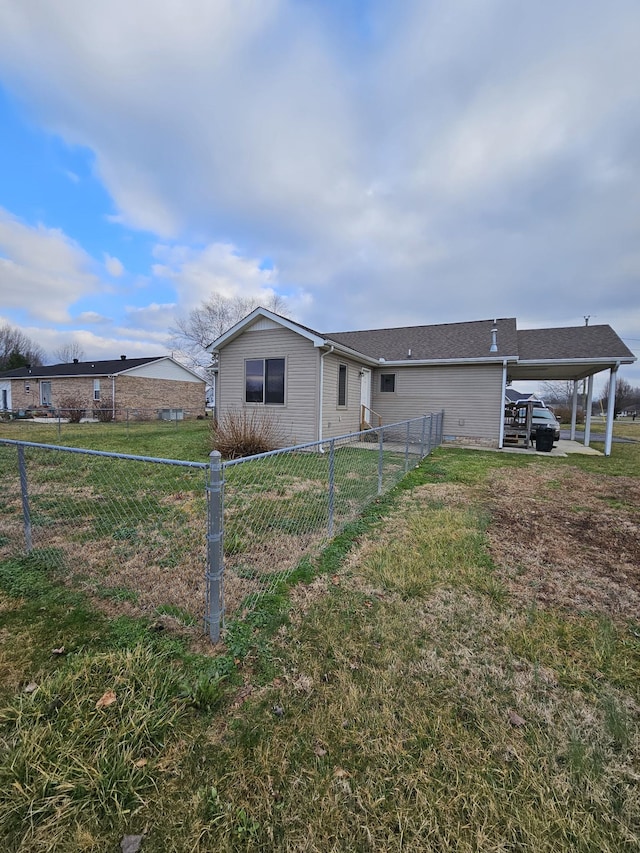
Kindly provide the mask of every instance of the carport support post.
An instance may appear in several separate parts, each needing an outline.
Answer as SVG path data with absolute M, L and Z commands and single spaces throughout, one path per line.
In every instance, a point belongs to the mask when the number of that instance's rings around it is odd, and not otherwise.
M 588 377 L 587 396 L 585 416 L 584 447 L 589 447 L 590 445 L 591 419 L 592 415 L 592 406 L 593 386 L 594 378 L 593 374 Z
M 608 399 L 606 427 L 604 456 L 610 456 L 612 442 L 613 424 L 615 413 L 615 398 L 617 374 L 619 363 L 616 366 L 611 368 L 609 384 Z
M 577 410 L 578 388 L 578 381 L 574 379 L 573 386 L 572 406 L 571 425 L 570 438 L 573 442 L 575 439 L 576 432 Z
M 212 643 L 216 643 L 219 639 L 224 616 L 223 593 L 223 503 L 224 485 L 221 455 L 219 451 L 212 451 L 210 454 L 209 481 L 207 486 L 208 506 L 207 553 L 207 569 L 206 573 L 207 591 L 207 611 L 205 615 L 205 623 L 208 627 L 209 636 Z

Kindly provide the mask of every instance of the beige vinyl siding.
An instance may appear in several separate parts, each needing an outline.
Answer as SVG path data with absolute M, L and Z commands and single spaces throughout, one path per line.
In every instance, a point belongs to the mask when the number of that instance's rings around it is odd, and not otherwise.
M 375 370 L 373 378 L 372 408 L 381 415 L 385 424 L 445 409 L 444 436 L 461 440 L 479 439 L 494 444 L 498 444 L 501 412 L 502 365 L 444 365 L 440 366 L 393 367 L 389 366 Z M 380 373 L 396 373 L 395 391 L 391 393 L 380 393 Z
M 310 341 L 285 328 L 269 329 L 257 329 L 251 328 L 220 349 L 216 407 L 219 418 L 227 411 L 244 407 L 269 411 L 278 420 L 283 432 L 285 445 L 317 440 L 318 426 L 318 386 L 319 352 Z M 245 402 L 245 360 L 266 358 L 285 358 L 285 405 L 268 405 Z
M 361 394 L 360 381 L 360 364 L 335 353 L 329 353 L 323 359 L 323 402 L 322 437 L 329 438 L 352 433 L 360 430 L 360 400 Z M 338 377 L 340 363 L 347 366 L 346 388 L 346 406 L 338 406 Z

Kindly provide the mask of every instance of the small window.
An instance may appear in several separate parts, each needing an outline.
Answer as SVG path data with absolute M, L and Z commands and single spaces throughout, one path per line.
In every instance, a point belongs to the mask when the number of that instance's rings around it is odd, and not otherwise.
M 285 393 L 285 358 L 274 358 L 272 359 L 250 359 L 245 362 L 245 402 L 250 403 L 261 403 L 275 405 L 284 405 Z
M 395 392 L 395 381 L 396 377 L 395 373 L 391 373 L 387 374 L 381 374 L 380 379 L 380 391 L 383 392 L 391 393 Z
M 100 379 L 94 379 L 93 384 L 93 397 L 94 401 L 100 401 Z
M 24 389 L 25 393 L 30 393 L 30 384 L 27 380 L 24 384 Z
M 347 365 L 343 364 L 339 364 L 338 369 L 338 406 L 342 407 L 346 406 L 347 394 Z

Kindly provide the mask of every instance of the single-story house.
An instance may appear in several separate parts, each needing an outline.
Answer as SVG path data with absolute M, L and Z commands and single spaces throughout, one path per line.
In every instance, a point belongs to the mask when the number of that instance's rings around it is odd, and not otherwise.
M 128 358 L 124 354 L 117 360 L 74 361 L 70 363 L 33 367 L 27 366 L 0 373 L 0 409 L 14 411 L 43 408 L 55 409 L 68 404 L 69 400 L 76 400 L 80 409 L 111 408 L 116 418 L 124 417 L 128 409 L 143 413 L 148 417 L 167 411 L 181 417 L 201 415 L 205 410 L 205 380 L 200 376 L 171 357 L 161 356 L 142 358 Z
M 578 382 L 588 377 L 591 396 L 594 375 L 608 368 L 613 386 L 619 365 L 635 362 L 635 357 L 609 325 L 519 330 L 515 318 L 346 332 L 321 333 L 259 307 L 207 347 L 217 362 L 216 409 L 218 417 L 238 408 L 268 410 L 277 418 L 287 444 L 319 441 L 356 431 L 363 427 L 395 422 L 444 409 L 444 440 L 502 447 L 504 435 L 504 405 L 506 388 L 513 380 L 573 380 L 577 391 Z M 610 452 L 610 434 L 604 452 Z
M 505 404 L 511 404 L 531 401 L 535 402 L 539 402 L 539 398 L 535 394 L 519 391 L 514 388 L 506 388 L 505 393 Z

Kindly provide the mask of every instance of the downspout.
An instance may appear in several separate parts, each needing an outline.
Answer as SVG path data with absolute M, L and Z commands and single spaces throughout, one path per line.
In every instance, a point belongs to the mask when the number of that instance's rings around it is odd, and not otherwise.
M 505 403 L 507 376 L 507 361 L 503 360 L 502 378 L 501 399 L 500 403 L 501 407 L 500 411 L 499 430 L 499 441 L 498 446 L 501 450 L 503 446 L 504 438 L 504 423 Z
M 331 345 L 330 349 L 321 354 L 320 359 L 320 363 L 319 380 L 320 384 L 319 393 L 319 406 L 318 429 L 318 440 L 320 443 L 323 439 L 322 418 L 323 420 L 323 394 L 324 372 L 324 366 L 323 361 L 326 356 L 333 353 L 335 349 L 335 345 Z

